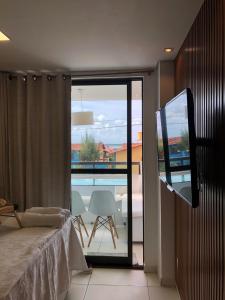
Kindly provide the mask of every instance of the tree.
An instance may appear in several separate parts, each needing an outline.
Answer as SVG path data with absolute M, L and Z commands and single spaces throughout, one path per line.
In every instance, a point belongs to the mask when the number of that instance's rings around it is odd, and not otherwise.
M 82 141 L 80 151 L 80 161 L 95 161 L 99 160 L 100 156 L 100 153 L 96 144 L 95 141 L 94 137 L 91 136 L 86 133 L 85 137 L 81 139 L 83 140 Z
M 182 130 L 181 135 L 181 142 L 179 146 L 179 150 L 182 151 L 187 151 L 189 148 L 189 135 L 188 130 Z

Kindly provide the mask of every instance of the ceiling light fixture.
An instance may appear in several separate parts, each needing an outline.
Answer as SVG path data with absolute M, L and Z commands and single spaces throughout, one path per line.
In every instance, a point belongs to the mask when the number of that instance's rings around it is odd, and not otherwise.
M 173 52 L 174 49 L 172 48 L 164 48 L 164 51 L 167 53 L 169 53 Z
M 9 41 L 10 40 L 5 34 L 0 31 L 0 41 Z
M 72 125 L 93 125 L 94 123 L 93 116 L 93 112 L 89 111 L 81 111 L 79 112 L 73 112 L 72 115 Z
M 78 89 L 78 90 L 80 93 L 81 111 L 77 112 L 73 112 L 72 115 L 72 125 L 93 125 L 94 123 L 94 119 L 93 112 L 91 111 L 84 111 L 83 108 L 83 99 L 82 95 L 83 89 Z

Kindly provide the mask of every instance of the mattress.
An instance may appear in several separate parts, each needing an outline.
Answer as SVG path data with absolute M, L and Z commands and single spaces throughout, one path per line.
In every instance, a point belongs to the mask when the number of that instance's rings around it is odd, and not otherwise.
M 70 275 L 72 270 L 87 270 L 88 268 L 77 236 L 70 217 L 61 229 L 56 229 L 41 227 L 19 229 L 15 226 L 6 223 L 0 226 L 0 300 L 58 300 L 60 295 L 64 293 L 69 289 L 70 283 Z

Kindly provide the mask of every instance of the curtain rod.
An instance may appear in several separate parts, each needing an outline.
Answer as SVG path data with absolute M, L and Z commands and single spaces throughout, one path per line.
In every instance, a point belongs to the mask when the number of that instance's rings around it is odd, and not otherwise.
M 51 71 L 42 73 L 39 71 L 33 73 L 21 72 L 23 71 L 16 73 L 18 72 L 0 71 L 0 72 L 8 74 L 11 78 L 15 78 L 20 75 L 21 76 L 25 78 L 30 75 L 36 77 L 40 77 L 44 75 L 51 76 L 49 77 L 54 77 L 60 74 L 66 78 L 68 78 L 72 77 L 72 79 L 79 78 L 85 78 L 89 77 L 90 78 L 107 76 L 105 77 L 116 76 L 140 76 L 149 75 L 152 73 L 153 69 L 139 69 L 135 70 L 131 70 L 129 71 L 124 70 L 110 71 L 91 71 L 93 72 L 85 71 L 69 71 L 64 73 L 56 72 Z
M 116 71 L 101 71 L 85 72 L 87 71 L 81 72 L 71 72 L 71 76 L 72 78 L 83 77 L 90 77 L 109 76 L 124 76 L 128 75 L 139 76 L 147 74 L 149 75 L 151 74 L 153 70 L 151 69 L 137 69 L 139 70 L 122 71 L 124 70 Z
M 45 74 L 47 73 L 39 74 L 17 74 L 13 73 L 13 74 L 8 73 L 9 79 L 12 80 L 14 78 L 18 78 L 18 76 L 19 76 L 25 80 L 26 80 L 28 75 L 30 75 L 35 81 L 37 78 L 41 78 L 44 75 L 46 75 L 48 79 L 49 80 L 50 80 L 54 78 L 58 75 L 63 75 L 61 76 L 65 79 L 71 79 L 71 75 L 65 74 Z

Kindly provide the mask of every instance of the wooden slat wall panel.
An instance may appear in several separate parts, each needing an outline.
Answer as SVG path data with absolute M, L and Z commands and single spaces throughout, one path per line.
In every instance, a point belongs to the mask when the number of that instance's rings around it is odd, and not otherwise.
M 224 194 L 225 174 L 225 130 L 224 121 L 225 103 L 225 0 L 206 0 L 201 9 L 176 59 L 176 93 L 187 87 L 191 88 L 194 96 L 196 112 L 195 117 L 197 136 L 204 144 L 198 147 L 198 161 L 202 176 L 202 189 L 200 195 L 200 203 L 198 209 L 192 209 L 177 196 L 176 201 L 176 255 L 177 259 L 176 280 L 182 300 L 225 300 L 225 280 L 224 272 L 225 240 L 224 218 L 225 212 Z

